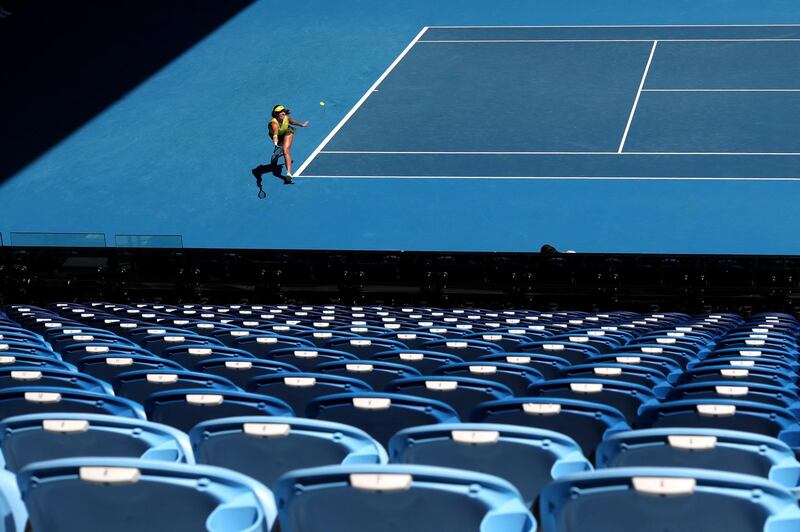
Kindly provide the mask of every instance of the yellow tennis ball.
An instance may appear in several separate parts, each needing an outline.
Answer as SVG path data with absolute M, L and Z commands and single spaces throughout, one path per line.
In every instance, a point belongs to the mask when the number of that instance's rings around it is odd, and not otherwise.
M 319 105 L 324 107 L 326 105 L 324 101 L 320 101 L 319 104 Z

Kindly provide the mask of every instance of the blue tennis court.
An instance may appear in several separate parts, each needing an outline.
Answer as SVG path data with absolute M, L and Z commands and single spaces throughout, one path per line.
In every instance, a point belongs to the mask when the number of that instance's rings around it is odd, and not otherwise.
M 314 152 L 298 173 L 308 178 L 590 180 L 670 180 L 679 195 L 682 180 L 754 181 L 757 185 L 739 189 L 745 194 L 774 193 L 775 181 L 799 181 L 800 152 L 800 27 L 788 25 L 750 26 L 425 27 Z

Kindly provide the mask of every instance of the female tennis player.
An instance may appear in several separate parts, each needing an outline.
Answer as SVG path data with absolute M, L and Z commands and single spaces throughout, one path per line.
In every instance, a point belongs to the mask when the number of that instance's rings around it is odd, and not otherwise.
M 282 148 L 286 167 L 287 183 L 292 183 L 292 166 L 293 164 L 290 152 L 293 140 L 295 129 L 291 126 L 306 127 L 309 125 L 309 121 L 301 122 L 293 120 L 290 115 L 290 110 L 281 105 L 276 105 L 273 109 L 272 114 L 272 118 L 269 123 L 269 129 L 270 135 L 276 148 Z

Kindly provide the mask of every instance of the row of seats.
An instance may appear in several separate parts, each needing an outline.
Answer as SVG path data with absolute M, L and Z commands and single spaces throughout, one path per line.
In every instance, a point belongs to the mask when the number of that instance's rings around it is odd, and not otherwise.
M 55 412 L 100 412 L 165 422 L 191 434 L 191 446 L 174 438 L 128 456 L 209 463 L 244 472 L 276 490 L 279 508 L 283 501 L 279 477 L 292 478 L 292 468 L 325 465 L 390 468 L 374 488 L 377 493 L 408 491 L 413 484 L 407 473 L 389 472 L 391 468 L 443 466 L 486 473 L 506 479 L 525 508 L 539 498 L 542 523 L 554 530 L 580 530 L 546 520 L 550 488 L 584 470 L 593 483 L 592 464 L 620 472 L 643 466 L 706 467 L 761 477 L 778 491 L 797 486 L 797 465 L 790 445 L 797 447 L 791 420 L 796 423 L 797 325 L 791 316 L 763 315 L 748 323 L 734 315 L 658 315 L 504 312 L 451 309 L 253 308 L 144 305 L 133 307 L 99 303 L 87 306 L 57 303 L 48 309 L 8 306 L 8 323 L 0 326 L 0 348 L 6 351 L 0 376 L 0 409 L 9 414 L 48 413 L 18 416 L 6 421 L 25 424 L 29 439 L 42 437 L 44 420 L 62 425 L 46 435 L 88 433 L 86 413 L 71 419 Z M 301 433 L 315 432 L 326 420 L 349 424 L 335 433 L 361 450 L 305 451 L 300 462 L 279 463 Z M 628 478 L 635 494 L 651 494 L 641 484 L 658 478 L 662 488 L 682 482 L 648 467 L 649 473 Z M 21 453 L 18 439 L 6 468 L 23 471 L 52 456 Z M 752 433 L 700 428 L 711 424 L 748 430 Z M 629 430 L 631 426 L 670 427 L 680 419 L 676 429 Z M 486 510 L 486 523 L 506 521 Z M 330 430 L 322 436 L 307 441 L 330 443 Z M 295 413 L 317 419 L 277 418 Z M 697 495 L 684 487 L 672 494 Z M 407 331 L 412 322 L 427 331 Z M 253 457 L 270 455 L 267 465 Z M 352 436 L 357 431 L 373 443 Z M 685 422 L 694 414 L 697 424 Z

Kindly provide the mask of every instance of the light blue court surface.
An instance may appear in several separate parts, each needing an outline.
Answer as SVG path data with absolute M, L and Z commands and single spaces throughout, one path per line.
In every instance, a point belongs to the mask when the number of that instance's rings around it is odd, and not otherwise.
M 800 254 L 800 63 L 800 5 L 790 0 L 642 2 L 573 0 L 555 2 L 496 0 L 489 11 L 484 1 L 412 0 L 392 6 L 366 0 L 310 1 L 284 6 L 259 0 L 0 187 L 0 228 L 5 244 L 52 239 L 10 232 L 94 233 L 87 245 L 182 245 L 189 247 L 531 251 L 546 243 L 583 252 Z M 268 173 L 263 177 L 267 199 L 259 199 L 250 168 L 267 163 L 271 152 L 265 132 L 269 111 L 277 102 L 289 106 L 298 120 L 311 120 L 311 127 L 299 130 L 295 142 L 297 185 L 286 187 Z

